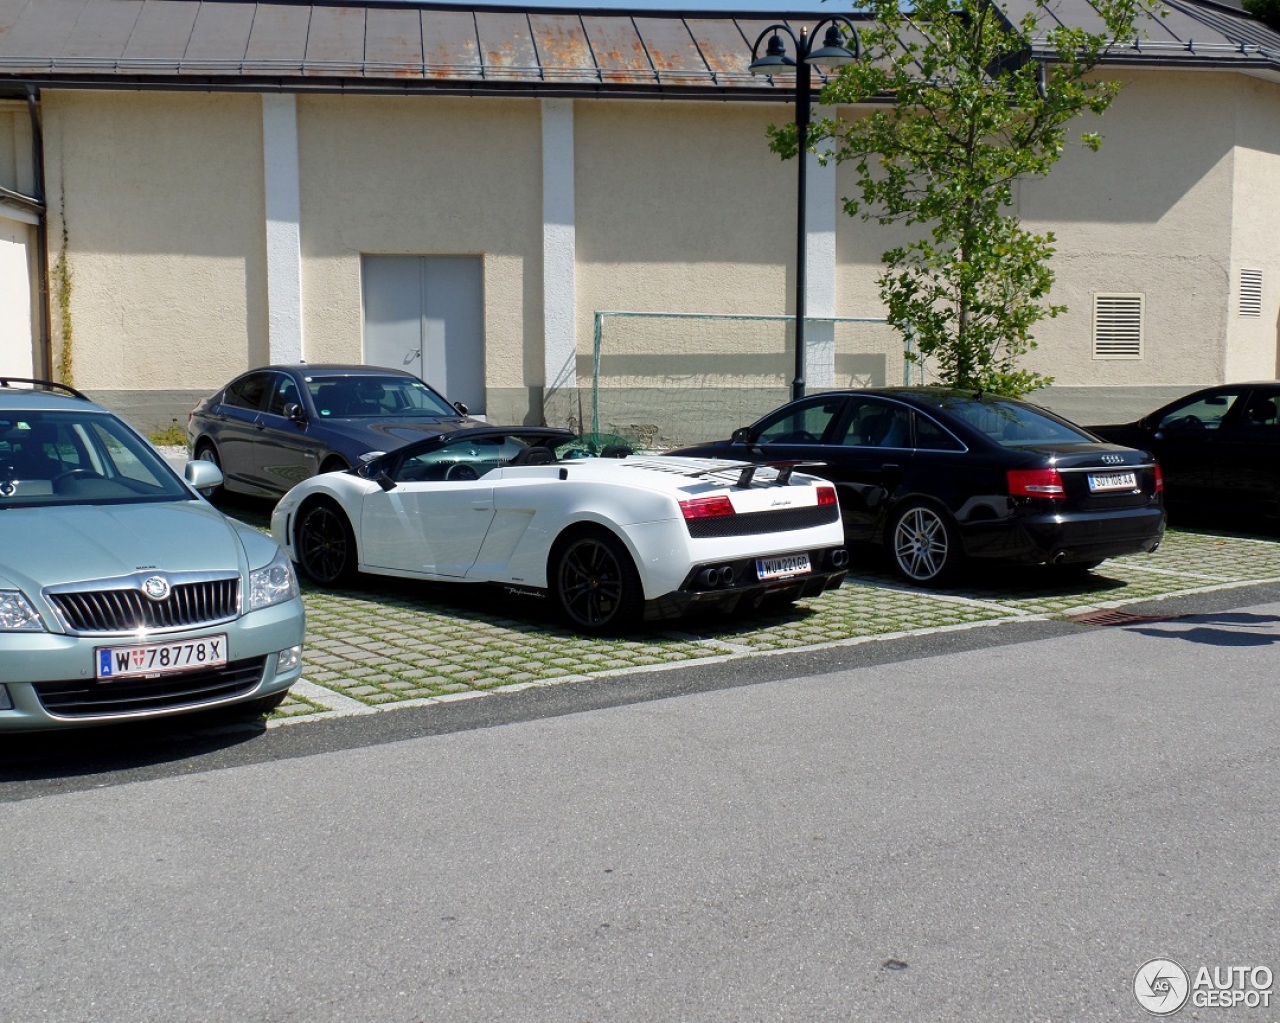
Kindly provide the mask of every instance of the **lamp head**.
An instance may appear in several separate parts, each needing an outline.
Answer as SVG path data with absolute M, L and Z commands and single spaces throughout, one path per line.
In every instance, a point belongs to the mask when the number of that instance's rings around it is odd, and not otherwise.
M 782 73 L 794 72 L 796 68 L 796 62 L 787 55 L 784 43 L 779 35 L 775 32 L 770 38 L 764 56 L 753 59 L 748 69 L 753 75 L 772 75 Z
M 856 31 L 852 32 L 849 39 L 852 44 L 852 49 L 847 46 L 838 25 L 834 23 L 827 27 L 821 47 L 810 51 L 805 58 L 809 64 L 828 66 L 840 66 L 855 63 L 859 59 L 860 44 Z

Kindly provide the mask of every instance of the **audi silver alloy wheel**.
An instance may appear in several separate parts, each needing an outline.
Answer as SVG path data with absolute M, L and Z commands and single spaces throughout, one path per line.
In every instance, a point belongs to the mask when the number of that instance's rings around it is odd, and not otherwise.
M 951 525 L 941 512 L 926 504 L 911 504 L 896 515 L 891 534 L 892 551 L 895 568 L 908 581 L 924 585 L 937 584 L 950 575 L 959 559 L 958 545 Z

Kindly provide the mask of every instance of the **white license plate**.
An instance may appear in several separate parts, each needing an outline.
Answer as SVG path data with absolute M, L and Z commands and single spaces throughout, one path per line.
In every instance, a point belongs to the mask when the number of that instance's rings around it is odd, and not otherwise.
M 1113 491 L 1120 490 L 1132 490 L 1137 488 L 1136 474 L 1131 472 L 1123 473 L 1099 474 L 1089 474 L 1088 479 L 1088 484 L 1091 492 Z
M 113 679 L 126 677 L 145 676 L 219 666 L 227 664 L 227 636 L 223 634 L 200 639 L 152 644 L 96 648 L 96 678 L 101 679 Z
M 788 577 L 810 573 L 811 569 L 809 558 L 807 554 L 799 554 L 789 556 L 770 558 L 760 558 L 756 560 L 757 576 L 760 580 Z

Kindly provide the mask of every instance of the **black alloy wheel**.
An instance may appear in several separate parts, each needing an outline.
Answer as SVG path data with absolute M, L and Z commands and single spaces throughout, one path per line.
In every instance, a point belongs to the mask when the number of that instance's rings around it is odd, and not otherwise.
M 889 533 L 890 551 L 895 571 L 907 581 L 918 585 L 931 586 L 940 585 L 953 576 L 961 559 L 958 537 L 948 515 L 932 505 L 922 502 L 910 502 L 895 514 Z
M 336 586 L 349 582 L 355 575 L 357 560 L 354 536 L 344 513 L 333 503 L 321 500 L 304 506 L 298 516 L 295 535 L 299 567 L 308 578 L 323 586 Z
M 570 624 L 583 632 L 600 634 L 624 632 L 638 621 L 643 601 L 642 585 L 629 553 L 617 537 L 602 531 L 581 533 L 556 547 L 552 560 L 552 589 L 561 613 Z

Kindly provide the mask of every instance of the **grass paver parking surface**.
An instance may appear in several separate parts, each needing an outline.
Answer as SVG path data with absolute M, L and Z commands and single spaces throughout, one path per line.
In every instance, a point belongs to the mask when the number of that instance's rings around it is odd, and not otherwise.
M 277 713 L 277 719 L 299 719 L 475 696 L 494 689 L 547 684 L 707 660 L 717 660 L 1020 619 L 1059 617 L 1208 589 L 1280 580 L 1280 543 L 1252 537 L 1171 531 L 1157 553 L 1110 560 L 1086 576 L 1055 576 L 1048 570 L 985 570 L 946 590 L 932 591 L 903 586 L 885 572 L 858 565 L 840 589 L 791 606 L 743 616 L 690 619 L 656 625 L 623 639 L 588 638 L 567 630 L 551 617 L 544 601 L 515 601 L 495 588 L 420 586 L 395 580 L 368 579 L 359 590 L 303 592 L 308 615 L 303 679 Z

